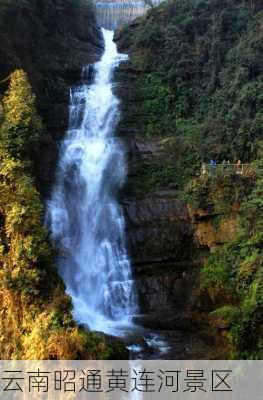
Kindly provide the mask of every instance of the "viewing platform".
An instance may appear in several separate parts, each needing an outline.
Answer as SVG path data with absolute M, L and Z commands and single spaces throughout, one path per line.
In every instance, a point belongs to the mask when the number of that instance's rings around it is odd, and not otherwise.
M 239 162 L 235 163 L 230 163 L 227 162 L 223 163 L 217 163 L 213 164 L 209 163 L 202 163 L 201 168 L 201 176 L 227 175 L 232 174 L 236 174 L 248 177 L 252 177 L 255 175 L 255 171 L 252 165 L 248 163 L 243 163 Z

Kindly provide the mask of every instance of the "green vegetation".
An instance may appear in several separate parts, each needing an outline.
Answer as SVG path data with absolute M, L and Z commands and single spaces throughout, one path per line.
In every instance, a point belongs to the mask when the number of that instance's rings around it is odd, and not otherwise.
M 133 87 L 132 94 L 125 99 L 127 103 L 121 128 L 124 133 L 127 127 L 148 142 L 159 141 L 161 156 L 154 156 L 139 167 L 136 178 L 132 178 L 132 194 L 143 195 L 148 192 L 175 185 L 180 196 L 195 210 L 200 210 L 205 217 L 212 216 L 215 230 L 222 220 L 239 219 L 239 228 L 234 240 L 219 248 L 209 256 L 201 271 L 201 288 L 212 299 L 211 316 L 227 320 L 229 340 L 232 345 L 231 357 L 262 358 L 262 303 L 263 299 L 262 280 L 262 231 L 263 225 L 262 192 L 262 155 L 260 151 L 262 138 L 263 108 L 263 20 L 262 1 L 208 0 L 171 0 L 148 12 L 147 16 L 139 19 L 131 27 L 126 27 L 117 34 L 119 47 L 130 54 L 128 69 Z M 233 173 L 216 173 L 211 176 L 200 176 L 201 162 L 207 162 L 211 159 L 252 163 L 256 176 L 244 176 Z
M 43 225 L 43 207 L 31 172 L 33 167 L 31 156 L 37 149 L 43 129 L 41 121 L 36 110 L 35 97 L 32 92 L 26 73 L 22 70 L 17 70 L 11 75 L 10 86 L 3 100 L 3 112 L 1 117 L 0 134 L 0 262 L 0 359 L 72 359 L 107 358 L 113 356 L 114 348 L 107 345 L 104 338 L 88 332 L 76 326 L 71 316 L 71 302 L 58 275 L 53 263 L 54 254 L 48 240 L 47 232 Z
M 231 217 L 231 213 L 239 210 L 238 218 L 239 226 L 235 239 L 217 250 L 208 257 L 201 271 L 201 289 L 208 294 L 213 303 L 213 310 L 210 317 L 222 319 L 227 323 L 229 340 L 232 345 L 231 358 L 262 358 L 263 352 L 262 334 L 263 302 L 263 203 L 263 169 L 262 159 L 259 153 L 259 159 L 251 165 L 255 172 L 255 176 L 247 177 L 235 174 L 231 174 L 201 177 L 192 180 L 188 186 L 186 199 L 194 209 L 202 209 L 213 215 L 217 216 L 219 223 L 222 218 Z
M 196 209 L 200 208 L 214 214 L 223 214 L 230 213 L 233 209 L 238 208 L 241 203 L 246 200 L 254 185 L 254 179 L 251 177 L 242 176 L 235 173 L 229 174 L 224 174 L 220 171 L 214 176 L 201 176 L 191 180 L 185 190 L 185 200 Z
M 97 59 L 101 51 L 100 36 L 95 24 L 95 18 L 91 1 L 85 0 L 25 0 L 21 1 L 11 0 L 0 0 L 0 39 L 1 43 L 0 52 L 0 100 L 9 86 L 8 76 L 17 69 L 23 69 L 27 74 L 30 83 L 36 96 L 36 104 L 38 112 L 42 119 L 44 127 L 39 144 L 39 152 L 31 155 L 35 161 L 34 175 L 42 196 L 47 196 L 50 192 L 53 180 L 57 156 L 57 141 L 62 138 L 67 127 L 68 113 L 69 87 L 79 79 L 82 66 Z M 38 163 L 40 153 L 42 164 Z
M 233 345 L 233 357 L 246 358 L 262 358 L 263 352 L 262 331 L 263 303 L 263 208 L 263 186 L 262 163 L 258 167 L 258 178 L 256 184 L 247 201 L 242 204 L 240 220 L 240 229 L 234 241 L 228 244 L 209 257 L 203 269 L 201 281 L 203 289 L 206 289 L 209 293 L 211 298 L 215 301 L 215 305 L 221 304 L 222 307 L 213 312 L 228 318 L 230 324 L 229 337 Z
M 18 70 L 12 74 L 9 90 L 3 101 L 5 115 L 1 131 L 1 143 L 6 153 L 15 158 L 31 160 L 32 154 L 36 151 L 40 140 L 40 134 L 43 128 L 39 117 L 36 110 L 35 97 L 32 93 L 31 87 L 23 71 Z
M 120 48 L 131 53 L 129 66 L 133 87 L 131 100 L 127 95 L 124 117 L 119 128 L 133 130 L 146 141 L 155 141 L 161 150 L 155 157 L 144 160 L 139 167 L 130 189 L 136 195 L 169 187 L 177 188 L 182 198 L 195 209 L 201 209 L 213 215 L 215 226 L 224 217 L 238 211 L 239 229 L 234 240 L 218 248 L 207 259 L 201 271 L 201 289 L 212 300 L 211 317 L 224 319 L 232 347 L 232 358 L 262 358 L 262 311 L 263 307 L 262 268 L 263 189 L 261 141 L 263 117 L 263 54 L 262 5 L 260 0 L 170 0 L 119 33 Z M 78 76 L 80 65 L 96 59 L 100 46 L 90 3 L 83 0 L 22 0 L 0 0 L 0 53 L 1 95 L 0 116 L 0 359 L 78 359 L 120 357 L 124 349 L 109 346 L 104 338 L 76 326 L 71 315 L 71 302 L 53 264 L 54 256 L 43 221 L 43 208 L 38 188 L 48 191 L 56 156 L 49 160 L 66 123 L 67 93 L 68 84 Z M 219 161 L 227 159 L 253 163 L 256 172 L 255 177 L 227 174 L 199 177 L 200 163 L 213 158 Z M 39 154 L 43 155 L 43 161 L 38 165 Z M 46 169 L 48 177 L 42 176 Z
M 159 165 L 157 161 L 155 164 L 151 163 L 149 164 L 145 163 L 141 165 L 141 170 L 140 174 L 133 179 L 132 185 L 133 186 L 129 185 L 129 193 L 137 194 L 147 192 L 156 191 L 165 186 L 169 185 L 174 180 L 173 178 L 175 175 L 175 168 L 168 161 L 167 163 L 163 162 Z
M 49 193 L 55 167 L 57 151 L 57 140 L 63 136 L 67 123 L 68 91 L 69 85 L 79 77 L 81 68 L 84 64 L 97 58 L 100 52 L 100 37 L 96 27 L 92 3 L 85 0 L 22 0 L 0 0 L 0 139 L 0 339 L 0 359 L 86 359 L 121 358 L 127 353 L 122 343 L 109 344 L 104 336 L 90 332 L 76 325 L 71 314 L 72 304 L 54 264 L 55 255 L 48 238 L 48 233 L 43 225 L 44 209 L 41 197 Z
M 123 29 L 118 35 L 119 46 L 122 50 L 131 52 L 129 69 L 136 72 L 133 92 L 132 105 L 125 114 L 121 128 L 134 126 L 134 130 L 147 138 L 156 137 L 170 137 L 179 144 L 174 155 L 178 177 L 184 175 L 180 182 L 180 187 L 188 182 L 196 173 L 202 160 L 207 161 L 212 158 L 219 160 L 229 159 L 233 161 L 239 160 L 250 162 L 256 158 L 259 138 L 262 132 L 263 74 L 263 44 L 262 24 L 263 12 L 259 2 L 244 1 L 240 2 L 221 0 L 172 0 L 150 11 L 148 15 L 129 27 Z M 187 157 L 182 149 L 187 149 L 192 155 Z M 172 150 L 167 147 L 167 154 Z

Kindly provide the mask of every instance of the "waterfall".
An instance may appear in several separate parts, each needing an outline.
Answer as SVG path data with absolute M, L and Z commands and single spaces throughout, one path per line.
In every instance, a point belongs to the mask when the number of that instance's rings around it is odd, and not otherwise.
M 105 45 L 104 53 L 100 61 L 93 66 L 88 66 L 83 69 L 82 85 L 71 89 L 69 130 L 61 146 L 57 177 L 53 192 L 47 208 L 47 219 L 53 241 L 59 250 L 58 263 L 59 271 L 66 285 L 67 293 L 72 297 L 74 318 L 80 323 L 86 324 L 90 329 L 102 331 L 113 334 L 118 334 L 120 327 L 129 324 L 133 315 L 137 313 L 137 303 L 130 263 L 125 244 L 125 225 L 122 210 L 117 200 L 118 191 L 124 181 L 126 173 L 124 151 L 120 140 L 113 135 L 119 118 L 119 101 L 113 93 L 112 75 L 114 70 L 128 56 L 118 53 L 113 38 L 113 32 L 102 29 Z M 95 83 L 89 84 L 88 79 L 93 71 Z

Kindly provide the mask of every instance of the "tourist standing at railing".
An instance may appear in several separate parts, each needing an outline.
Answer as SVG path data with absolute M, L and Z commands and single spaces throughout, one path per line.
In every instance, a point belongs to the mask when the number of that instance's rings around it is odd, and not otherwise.
M 236 166 L 236 173 L 238 174 L 242 174 L 242 167 L 241 160 L 238 160 Z
M 252 176 L 253 174 L 253 167 L 249 164 L 243 164 L 240 159 L 236 162 L 231 163 L 229 160 L 223 160 L 223 162 L 219 164 L 215 160 L 211 159 L 209 163 L 202 162 L 201 167 L 201 176 L 204 176 L 209 175 L 214 176 L 217 170 L 223 174 L 227 174 L 232 173 L 245 176 Z
M 207 167 L 206 163 L 203 162 L 201 166 L 201 175 L 204 176 L 208 174 Z
M 215 174 L 216 166 L 217 166 L 217 162 L 215 160 L 211 159 L 210 162 L 210 168 L 211 166 L 210 170 L 213 176 Z

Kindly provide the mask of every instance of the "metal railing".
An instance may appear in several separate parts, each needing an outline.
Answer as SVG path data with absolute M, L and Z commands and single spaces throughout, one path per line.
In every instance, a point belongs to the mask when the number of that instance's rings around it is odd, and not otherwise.
M 237 163 L 234 164 L 230 163 L 224 163 L 212 164 L 202 163 L 201 170 L 201 176 L 205 176 L 207 175 L 211 176 L 221 174 L 225 175 L 226 174 L 236 174 L 245 176 L 250 177 L 254 177 L 255 173 L 254 169 L 251 164 Z

